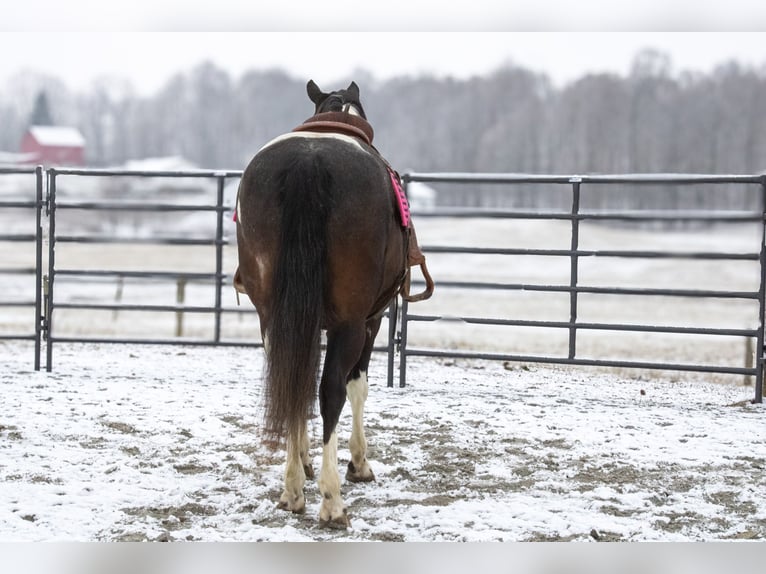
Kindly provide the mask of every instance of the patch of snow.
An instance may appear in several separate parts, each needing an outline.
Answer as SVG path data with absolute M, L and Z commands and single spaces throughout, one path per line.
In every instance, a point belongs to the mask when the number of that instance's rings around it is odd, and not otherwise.
M 434 188 L 422 182 L 409 182 L 407 185 L 407 196 L 409 201 L 410 207 L 413 212 L 427 212 L 433 210 L 436 206 L 436 199 L 437 193 Z
M 182 156 L 165 156 L 161 157 L 154 157 L 130 160 L 119 166 L 119 169 L 134 171 L 191 171 L 200 169 L 197 165 Z M 171 184 L 173 180 L 168 180 Z

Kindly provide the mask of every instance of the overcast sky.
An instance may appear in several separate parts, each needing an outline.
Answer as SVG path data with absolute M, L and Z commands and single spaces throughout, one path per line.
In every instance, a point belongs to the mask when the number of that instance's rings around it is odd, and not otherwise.
M 153 93 L 174 73 L 187 70 L 207 59 L 238 77 L 246 69 L 281 68 L 300 79 L 312 78 L 324 87 L 362 67 L 381 80 L 395 75 L 429 73 L 463 78 L 490 71 L 509 61 L 548 74 L 559 86 L 588 72 L 610 71 L 627 74 L 634 55 L 643 48 L 656 48 L 671 55 L 674 70 L 708 71 L 731 58 L 749 66 L 766 66 L 766 33 L 749 30 L 766 27 L 766 3 L 741 0 L 713 3 L 702 0 L 645 0 L 629 3 L 583 0 L 577 2 L 536 0 L 388 0 L 382 3 L 346 0 L 288 2 L 299 6 L 294 13 L 269 7 L 268 2 L 252 1 L 254 8 L 237 0 L 216 0 L 214 10 L 175 0 L 134 0 L 130 3 L 82 0 L 26 0 L 11 11 L 4 11 L 0 27 L 0 86 L 22 70 L 35 70 L 55 74 L 76 90 L 84 90 L 99 76 L 127 77 L 141 94 Z M 411 32 L 414 27 L 429 32 Z

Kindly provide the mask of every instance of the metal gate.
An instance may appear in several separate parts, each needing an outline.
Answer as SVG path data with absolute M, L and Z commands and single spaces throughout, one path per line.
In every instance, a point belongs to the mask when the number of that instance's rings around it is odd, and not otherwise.
M 48 260 L 45 290 L 46 310 L 46 369 L 52 370 L 54 344 L 62 342 L 210 345 L 241 345 L 260 346 L 257 342 L 227 342 L 221 338 L 221 323 L 223 315 L 232 311 L 222 306 L 222 291 L 227 276 L 223 270 L 223 248 L 228 242 L 224 233 L 224 188 L 228 180 L 241 177 L 242 171 L 146 171 L 49 168 L 47 203 L 50 218 Z M 128 338 L 119 334 L 112 337 L 75 335 L 59 336 L 55 328 L 56 310 L 100 311 L 171 314 L 179 318 L 191 314 L 209 314 L 213 316 L 213 327 L 207 337 L 183 338 L 179 336 Z M 57 262 L 57 247 L 64 245 L 89 245 L 103 247 L 125 243 L 149 246 L 212 247 L 213 255 L 208 262 L 212 268 L 199 272 L 135 269 L 123 269 L 119 264 L 110 270 L 63 266 Z M 105 213 L 123 215 L 128 213 L 153 214 L 169 219 L 182 214 L 209 214 L 214 220 L 213 229 L 203 233 L 195 232 L 190 236 L 186 233 L 174 232 L 124 237 L 117 233 L 106 233 L 101 230 L 84 234 L 77 225 L 74 232 L 62 232 L 59 223 L 63 212 L 84 213 L 85 218 L 95 219 Z M 122 187 L 118 186 L 112 193 L 116 198 L 105 201 L 103 189 L 98 192 L 95 200 L 83 201 L 80 193 L 69 199 L 60 196 L 62 178 L 80 180 L 71 187 L 76 190 L 86 180 L 110 181 L 131 179 L 133 184 L 154 179 L 162 181 L 200 181 L 215 192 L 214 196 L 194 203 L 185 200 L 169 202 L 160 193 L 143 201 L 119 195 Z M 117 284 L 119 293 L 125 281 L 175 285 L 179 296 L 174 304 L 77 301 L 60 302 L 57 298 L 57 284 L 60 280 L 81 281 L 107 281 Z M 204 284 L 212 288 L 213 298 L 208 304 L 187 304 L 182 296 L 188 284 Z M 160 229 L 171 226 L 160 222 Z
M 727 176 L 693 175 L 540 176 L 534 175 L 444 173 L 409 173 L 404 175 L 405 183 L 422 182 L 470 186 L 506 184 L 517 190 L 521 186 L 532 186 L 538 194 L 561 187 L 570 189 L 570 209 L 563 211 L 539 210 L 437 209 L 419 213 L 418 217 L 564 221 L 570 224 L 570 240 L 568 249 L 521 249 L 513 247 L 475 248 L 456 246 L 422 245 L 425 254 L 478 254 L 502 257 L 511 255 L 569 259 L 569 280 L 562 284 L 534 284 L 436 280 L 438 290 L 469 289 L 479 293 L 491 291 L 561 293 L 569 297 L 568 318 L 559 321 L 504 319 L 488 317 L 421 315 L 412 313 L 405 301 L 402 306 L 399 344 L 401 351 L 399 385 L 406 386 L 406 358 L 414 356 L 498 360 L 515 362 L 717 373 L 751 376 L 755 378 L 755 401 L 761 403 L 763 392 L 764 334 L 764 298 L 766 278 L 765 232 L 766 176 L 732 175 Z M 751 291 L 718 289 L 633 288 L 604 285 L 583 285 L 579 280 L 579 266 L 584 258 L 609 258 L 730 261 L 751 261 L 760 266 L 759 287 Z M 715 223 L 729 225 L 760 224 L 760 241 L 753 243 L 753 252 L 739 253 L 671 250 L 667 251 L 644 250 L 582 249 L 579 244 L 581 222 L 698 222 L 706 225 Z M 731 336 L 755 341 L 755 365 L 747 365 L 746 359 L 741 366 L 692 364 L 588 358 L 578 356 L 578 337 L 583 331 L 665 333 L 706 336 Z M 703 303 L 712 299 L 757 301 L 757 315 L 753 316 L 753 328 L 716 328 L 642 324 L 584 322 L 578 319 L 579 297 L 583 294 L 648 297 L 665 297 L 689 299 Z M 448 321 L 467 324 L 563 330 L 568 333 L 568 348 L 564 354 L 523 355 L 449 350 L 434 348 L 414 348 L 408 343 L 409 331 L 416 325 L 435 321 Z M 582 196 L 597 187 L 618 184 L 686 186 L 735 185 L 755 189 L 754 199 L 748 211 L 629 210 L 586 210 L 581 208 Z M 472 274 L 469 267 L 464 274 L 469 278 Z

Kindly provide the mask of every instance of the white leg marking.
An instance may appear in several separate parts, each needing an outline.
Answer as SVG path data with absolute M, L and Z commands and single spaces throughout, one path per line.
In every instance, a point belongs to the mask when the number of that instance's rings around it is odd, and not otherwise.
M 308 433 L 308 425 L 306 425 L 302 437 L 300 451 L 300 456 L 306 478 L 314 478 L 314 473 L 311 459 L 309 455 L 310 445 L 310 441 Z
M 303 439 L 302 434 L 298 436 L 289 436 L 287 446 L 287 458 L 285 474 L 284 489 L 278 507 L 281 509 L 289 510 L 295 513 L 301 513 L 305 511 L 305 501 L 303 492 L 303 488 L 305 483 L 305 474 L 303 464 L 301 460 L 301 444 Z
M 368 394 L 368 381 L 366 372 L 361 371 L 359 378 L 353 379 L 347 384 L 347 396 L 352 407 L 352 430 L 349 444 L 352 460 L 345 478 L 351 482 L 369 481 L 374 480 L 374 475 L 367 461 L 366 456 L 367 445 L 364 430 L 364 407 Z
M 331 525 L 344 527 L 348 525 L 348 520 L 340 493 L 340 477 L 337 467 L 337 434 L 333 432 L 328 443 L 323 445 L 323 454 L 322 467 L 320 472 L 319 485 L 322 501 L 320 509 L 320 522 Z

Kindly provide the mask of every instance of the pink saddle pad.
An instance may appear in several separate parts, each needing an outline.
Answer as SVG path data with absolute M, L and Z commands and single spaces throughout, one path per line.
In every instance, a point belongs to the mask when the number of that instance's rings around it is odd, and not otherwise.
M 404 227 L 408 227 L 410 219 L 410 213 L 409 204 L 405 193 L 395 173 L 389 169 L 389 173 L 391 181 L 397 202 L 402 226 Z

